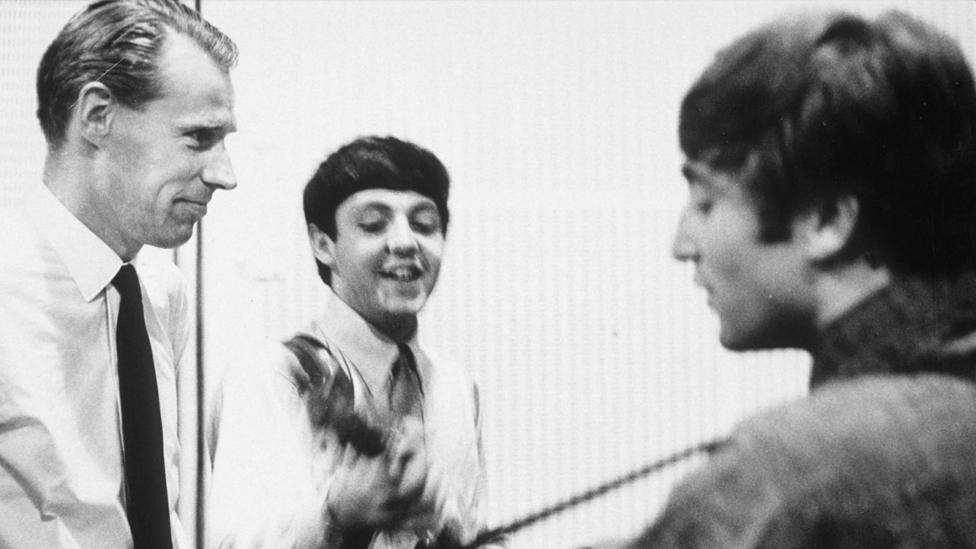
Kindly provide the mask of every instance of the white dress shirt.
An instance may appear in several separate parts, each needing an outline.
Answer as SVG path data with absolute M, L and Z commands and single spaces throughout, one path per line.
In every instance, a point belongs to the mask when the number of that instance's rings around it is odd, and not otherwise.
M 279 342 L 269 342 L 264 351 L 230 366 L 218 390 L 209 437 L 214 460 L 207 529 L 212 547 L 269 548 L 327 547 L 333 538 L 322 506 L 332 477 L 338 467 L 339 449 L 334 438 L 323 437 L 312 430 L 304 402 L 295 385 L 295 374 L 301 368 L 294 356 Z M 372 548 L 413 547 L 417 539 L 414 529 L 437 531 L 447 522 L 470 540 L 484 524 L 482 499 L 484 482 L 477 400 L 474 382 L 461 365 L 422 349 L 416 338 L 408 344 L 415 355 L 424 390 L 423 413 L 429 466 L 424 501 L 436 501 L 435 510 L 426 516 L 418 517 L 398 530 L 380 532 Z M 343 355 L 357 375 L 353 375 L 356 410 L 377 401 L 387 398 L 384 386 L 398 351 L 396 344 L 377 331 L 330 291 L 323 311 L 305 332 L 324 340 Z
M 6 549 L 35 548 L 125 548 L 133 545 L 125 512 L 115 336 L 120 295 L 110 282 L 123 263 L 109 247 L 76 218 L 42 185 L 25 202 L 0 211 L 0 412 L 0 546 Z M 174 507 L 179 496 L 176 373 L 189 337 L 188 307 L 182 277 L 174 264 L 137 260 L 133 263 L 141 281 L 144 315 L 154 360 L 159 391 L 170 515 L 175 547 L 181 547 L 182 532 Z

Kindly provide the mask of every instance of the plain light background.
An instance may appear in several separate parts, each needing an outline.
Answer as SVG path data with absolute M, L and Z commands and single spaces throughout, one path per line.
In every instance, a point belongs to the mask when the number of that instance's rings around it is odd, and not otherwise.
M 797 352 L 729 353 L 717 344 L 717 323 L 687 266 L 670 259 L 671 236 L 686 193 L 676 135 L 677 111 L 683 94 L 719 48 L 763 21 L 810 7 L 811 3 L 778 1 L 538 2 L 351 2 L 203 0 L 202 12 L 241 46 L 240 64 L 233 72 L 240 132 L 228 140 L 240 187 L 217 195 L 198 240 L 174 254 L 193 288 L 196 284 L 195 253 L 201 251 L 204 390 L 209 393 L 225 365 L 246 358 L 262 338 L 281 338 L 303 325 L 314 313 L 324 288 L 316 277 L 303 226 L 300 191 L 318 163 L 341 144 L 364 134 L 391 134 L 426 146 L 441 158 L 452 175 L 451 224 L 441 281 L 422 319 L 422 340 L 450 351 L 468 365 L 481 384 L 491 525 L 511 520 L 702 439 L 726 432 L 743 414 L 804 393 L 809 359 Z M 0 1 L 0 198 L 15 201 L 24 186 L 38 184 L 45 144 L 35 120 L 33 77 L 40 55 L 69 15 L 85 2 Z M 655 517 L 671 485 L 693 462 L 641 482 L 517 534 L 510 541 L 511 548 L 570 547 L 633 535 Z M 971 60 L 976 52 L 976 2 L 831 2 L 868 15 L 893 6 L 921 16 L 960 40 Z M 189 371 L 182 379 L 184 474 L 181 507 L 191 528 L 195 503 L 195 377 Z

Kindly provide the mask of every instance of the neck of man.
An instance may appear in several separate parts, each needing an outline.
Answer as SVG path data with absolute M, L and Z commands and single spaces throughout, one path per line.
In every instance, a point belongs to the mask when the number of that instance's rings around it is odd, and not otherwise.
M 872 266 L 865 261 L 857 261 L 834 267 L 820 275 L 815 286 L 819 304 L 816 320 L 818 330 L 822 330 L 856 305 L 891 283 L 892 275 L 885 266 Z
M 416 333 L 418 324 L 417 315 L 398 315 L 388 317 L 376 322 L 371 322 L 375 328 L 394 341 L 398 343 L 406 343 L 412 339 Z
M 49 147 L 45 160 L 42 180 L 51 192 L 65 207 L 71 213 L 114 251 L 124 261 L 131 261 L 141 249 L 141 245 L 128 243 L 115 231 L 111 230 L 113 215 L 107 211 L 103 203 L 92 198 L 92 184 L 99 176 L 96 167 L 96 161 L 90 151 L 80 150 L 69 141 L 57 148 Z

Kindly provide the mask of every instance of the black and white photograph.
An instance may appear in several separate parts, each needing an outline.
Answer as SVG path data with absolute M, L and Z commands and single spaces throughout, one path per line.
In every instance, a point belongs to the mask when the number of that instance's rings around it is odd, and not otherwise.
M 962 0 L 0 0 L 0 510 L 0 549 L 313 548 L 706 549 L 976 548 L 976 1 Z

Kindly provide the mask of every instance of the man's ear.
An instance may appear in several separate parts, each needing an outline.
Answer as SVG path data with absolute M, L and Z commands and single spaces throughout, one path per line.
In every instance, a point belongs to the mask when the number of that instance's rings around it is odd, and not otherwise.
M 335 243 L 333 239 L 313 223 L 309 223 L 307 227 L 309 239 L 313 254 L 318 261 L 324 264 L 334 271 L 335 267 Z
M 91 82 L 83 86 L 79 92 L 75 113 L 75 117 L 80 133 L 84 140 L 98 148 L 109 133 L 118 105 L 111 91 L 103 84 L 99 82 Z
M 118 108 L 118 103 L 106 85 L 99 82 L 89 82 L 82 87 L 78 94 L 78 102 L 75 109 L 75 116 L 82 138 L 89 143 L 96 147 L 100 147 L 112 126 L 112 121 Z
M 806 247 L 807 255 L 811 260 L 819 262 L 829 261 L 841 254 L 853 237 L 859 214 L 859 200 L 852 195 L 843 195 L 821 204 L 820 208 L 815 208 L 801 218 L 800 222 L 803 226 L 802 230 L 806 236 Z

